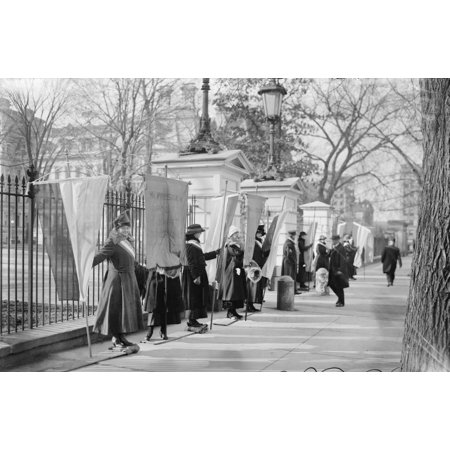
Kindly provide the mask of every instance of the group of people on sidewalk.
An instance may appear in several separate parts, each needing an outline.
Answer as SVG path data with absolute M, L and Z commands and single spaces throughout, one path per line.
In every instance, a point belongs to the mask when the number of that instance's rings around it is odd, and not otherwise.
M 94 258 L 93 267 L 107 259 L 109 263 L 104 279 L 93 332 L 112 336 L 112 348 L 124 348 L 133 344 L 124 335 L 144 329 L 143 318 L 143 311 L 148 312 L 147 333 L 144 343 L 152 338 L 155 327 L 160 327 L 160 337 L 167 340 L 167 325 L 181 323 L 183 312 L 189 311 L 187 323 L 188 329 L 200 332 L 208 326 L 198 321 L 208 317 L 207 309 L 214 306 L 211 301 L 214 292 L 206 271 L 206 261 L 221 257 L 218 261 L 219 288 L 218 298 L 227 310 L 227 317 L 239 320 L 244 318 L 237 310 L 245 307 L 247 312 L 258 312 L 253 303 L 262 304 L 268 279 L 260 277 L 254 280 L 248 277 L 244 263 L 244 245 L 241 239 L 239 229 L 234 226 L 230 227 L 224 248 L 204 253 L 200 241 L 200 236 L 205 230 L 198 224 L 191 224 L 186 231 L 186 251 L 182 259 L 181 276 L 179 267 L 162 269 L 158 268 L 149 269 L 137 263 L 131 232 L 131 222 L 125 211 L 114 222 L 114 227 L 104 245 Z M 262 239 L 265 234 L 264 225 L 259 225 L 256 232 L 253 259 L 254 268 L 260 271 L 268 256 L 268 251 L 262 250 Z
M 310 273 L 306 273 L 305 254 L 314 244 L 306 244 L 305 239 L 306 233 L 301 231 L 296 245 L 295 240 L 296 230 L 291 230 L 283 247 L 282 275 L 288 275 L 299 284 L 299 289 L 295 293 L 300 295 L 302 290 L 309 290 L 305 283 L 309 275 L 314 274 L 314 285 L 318 293 L 322 295 L 329 295 L 329 288 L 337 295 L 336 307 L 345 307 L 345 298 L 344 289 L 349 288 L 349 280 L 356 280 L 355 258 L 358 248 L 354 244 L 351 235 L 344 235 L 342 244 L 340 235 L 332 235 L 331 240 L 331 247 L 327 246 L 327 236 L 321 235 L 316 245 Z M 380 258 L 387 278 L 388 287 L 393 285 L 397 263 L 402 266 L 400 251 L 395 245 L 395 240 L 391 237 Z
M 112 336 L 112 348 L 124 348 L 134 344 L 127 340 L 126 335 L 144 329 L 143 311 L 148 312 L 146 343 L 152 338 L 155 327 L 160 327 L 160 337 L 167 340 L 167 325 L 181 323 L 183 312 L 189 311 L 187 323 L 188 329 L 200 331 L 207 329 L 207 325 L 198 321 L 208 317 L 208 307 L 215 308 L 211 301 L 214 292 L 206 271 L 206 261 L 220 257 L 217 266 L 217 277 L 219 281 L 218 298 L 227 310 L 227 317 L 239 320 L 243 317 L 237 310 L 245 307 L 247 312 L 256 312 L 255 303 L 262 305 L 268 280 L 262 276 L 249 277 L 244 266 L 244 247 L 238 227 L 230 227 L 224 248 L 204 253 L 199 237 L 206 230 L 198 224 L 189 225 L 186 232 L 186 251 L 182 262 L 181 275 L 179 267 L 161 269 L 157 268 L 148 269 L 137 262 L 129 217 L 125 211 L 114 222 L 114 228 L 103 246 L 94 257 L 93 267 L 108 259 L 108 268 L 104 278 L 93 332 Z M 315 249 L 315 256 L 312 265 L 316 275 L 315 280 L 316 290 L 325 294 L 328 287 L 337 295 L 336 307 L 343 307 L 345 303 L 344 289 L 349 287 L 349 279 L 355 279 L 356 270 L 353 265 L 356 249 L 348 236 L 344 236 L 344 245 L 340 241 L 340 235 L 331 236 L 331 248 L 326 245 L 326 236 L 321 235 Z M 309 289 L 305 284 L 307 277 L 304 253 L 314 244 L 305 244 L 306 233 L 301 231 L 297 244 L 295 242 L 296 230 L 288 231 L 288 238 L 283 248 L 282 275 L 288 275 L 300 283 L 300 289 Z M 397 261 L 402 264 L 399 250 L 391 239 L 382 254 L 383 271 L 387 274 L 388 286 L 393 286 Z M 252 262 L 255 273 L 260 272 L 269 255 L 269 250 L 263 250 L 264 225 L 259 225 L 256 232 Z M 298 260 L 296 246 L 299 252 Z

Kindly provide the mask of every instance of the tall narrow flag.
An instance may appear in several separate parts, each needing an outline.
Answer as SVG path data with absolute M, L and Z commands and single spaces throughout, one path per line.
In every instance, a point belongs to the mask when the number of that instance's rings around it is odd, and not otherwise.
M 223 196 L 212 199 L 211 204 L 211 209 L 210 226 L 206 234 L 204 246 L 206 252 L 212 251 L 223 246 L 227 236 L 227 234 L 234 218 L 238 202 L 239 197 L 236 193 L 228 196 Z M 217 267 L 217 260 L 214 259 L 207 262 L 207 272 L 209 280 L 213 280 L 216 279 Z
M 181 181 L 157 176 L 147 175 L 146 180 L 145 200 L 146 210 L 146 226 L 145 235 L 147 264 L 148 268 L 173 268 L 180 265 L 180 259 L 184 253 L 186 224 L 188 204 L 188 183 Z
M 96 248 L 98 233 L 101 224 L 103 207 L 109 176 L 104 176 L 84 178 L 73 178 L 35 182 L 34 185 L 44 185 L 53 184 L 52 188 L 62 200 L 76 271 L 78 282 L 80 301 L 86 301 L 88 284 Z
M 317 227 L 317 222 L 312 222 L 309 227 L 305 241 L 305 245 L 309 245 L 313 243 L 315 238 Z M 305 267 L 306 272 L 311 272 L 311 268 L 312 266 L 314 249 L 312 245 L 305 253 L 304 255 Z
M 78 280 L 74 256 L 66 217 L 59 184 L 53 183 L 46 183 L 39 186 L 36 195 L 36 207 L 40 225 L 42 230 L 44 247 L 48 256 L 51 270 L 55 284 L 58 298 L 61 301 L 79 301 L 79 293 Z
M 278 215 L 276 224 L 271 243 L 270 252 L 265 264 L 262 269 L 262 276 L 270 279 L 272 276 L 274 268 L 275 267 L 278 254 L 278 242 L 281 231 L 283 227 L 286 216 L 288 212 L 287 210 L 282 210 Z M 264 250 L 264 243 L 263 248 Z

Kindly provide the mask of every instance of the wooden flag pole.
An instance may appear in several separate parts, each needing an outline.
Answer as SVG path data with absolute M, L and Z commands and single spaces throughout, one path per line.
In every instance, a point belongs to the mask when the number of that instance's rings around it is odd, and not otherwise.
M 86 324 L 86 328 L 88 347 L 89 353 L 89 357 L 92 358 L 92 352 L 90 335 L 88 319 L 89 308 L 87 306 L 86 310 L 87 309 L 85 314 Z M 85 301 L 81 298 L 80 296 L 80 301 Z
M 210 324 L 210 331 L 213 327 L 213 319 L 215 303 L 216 298 L 218 298 L 218 293 L 221 282 L 223 286 L 223 281 L 225 269 L 224 252 L 224 247 L 223 238 L 224 232 L 223 228 L 224 224 L 224 218 L 226 209 L 228 180 L 225 180 L 224 200 L 222 208 L 222 212 L 220 229 L 219 242 L 220 245 L 219 262 L 221 261 L 223 263 L 222 268 L 222 277 L 219 284 L 218 282 L 213 284 L 215 287 L 212 298 L 212 302 Z

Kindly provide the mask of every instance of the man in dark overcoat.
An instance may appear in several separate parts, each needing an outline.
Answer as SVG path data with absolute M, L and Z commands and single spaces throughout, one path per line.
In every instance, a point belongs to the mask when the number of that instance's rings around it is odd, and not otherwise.
M 387 287 L 392 286 L 395 278 L 395 273 L 397 265 L 397 261 L 399 262 L 399 266 L 402 267 L 402 262 L 399 248 L 394 245 L 395 243 L 394 239 L 388 239 L 388 245 L 384 249 L 382 253 L 381 260 L 383 267 L 383 273 L 385 273 L 387 278 Z
M 283 254 L 281 274 L 283 276 L 290 276 L 295 282 L 296 278 L 297 270 L 297 255 L 295 238 L 296 234 L 296 230 L 289 230 L 288 233 L 288 237 L 285 242 L 283 248 Z
M 338 297 L 336 304 L 336 307 L 343 307 L 345 303 L 344 289 L 349 287 L 348 278 L 348 269 L 347 262 L 343 245 L 340 242 L 340 235 L 332 235 L 332 248 L 330 252 L 329 263 L 329 278 L 328 285 Z
M 204 253 L 199 240 L 201 233 L 205 231 L 199 224 L 193 224 L 188 226 L 186 234 L 186 247 L 185 260 L 183 264 L 182 285 L 182 294 L 186 310 L 190 310 L 187 326 L 192 327 L 201 327 L 205 326 L 196 319 L 207 318 L 207 308 L 210 303 L 210 294 L 209 283 L 206 268 L 206 261 L 216 258 L 219 251 L 215 251 Z
M 305 261 L 305 257 L 304 255 L 307 250 L 312 247 L 313 244 L 306 245 L 305 235 L 306 237 L 308 233 L 301 231 L 299 235 L 298 242 L 299 258 L 298 265 L 298 269 L 297 280 L 300 284 L 300 289 L 304 290 L 308 290 L 308 286 L 305 284 L 307 280 L 307 275 Z
M 262 276 L 259 281 L 255 283 L 248 279 L 247 280 L 248 295 L 247 304 L 247 310 L 250 312 L 254 312 L 258 311 L 253 304 L 257 303 L 262 305 L 267 284 L 268 279 Z M 255 243 L 253 255 L 253 261 L 262 269 L 268 257 L 270 250 L 263 251 L 263 236 L 266 234 L 264 225 L 259 225 L 255 235 Z
M 343 245 L 347 261 L 348 274 L 350 279 L 355 280 L 356 270 L 354 263 L 355 258 L 358 248 L 352 244 L 352 240 L 350 235 L 345 235 L 343 239 Z

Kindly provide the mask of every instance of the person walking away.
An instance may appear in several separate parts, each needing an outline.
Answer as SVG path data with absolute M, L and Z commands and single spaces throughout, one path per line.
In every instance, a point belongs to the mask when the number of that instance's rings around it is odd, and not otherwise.
M 185 260 L 183 264 L 182 281 L 182 296 L 186 310 L 190 310 L 187 325 L 188 327 L 198 331 L 207 327 L 205 323 L 201 323 L 196 319 L 202 319 L 207 318 L 207 308 L 211 301 L 208 277 L 206 270 L 206 261 L 216 258 L 220 250 L 204 253 L 200 241 L 200 236 L 205 230 L 198 224 L 193 224 L 188 226 L 186 233 L 186 247 Z
M 285 242 L 283 246 L 283 255 L 281 273 L 282 276 L 290 276 L 296 283 L 297 265 L 297 255 L 295 239 L 296 234 L 296 230 L 289 230 L 288 233 L 288 237 Z M 302 293 L 296 289 L 295 289 L 296 294 Z
M 260 311 L 254 307 L 254 303 L 260 304 L 262 305 L 267 284 L 268 279 L 262 276 L 259 281 L 255 283 L 248 279 L 247 280 L 247 292 L 248 290 L 247 309 L 248 312 L 256 312 Z M 268 257 L 270 250 L 262 251 L 263 237 L 266 234 L 264 225 L 259 225 L 255 235 L 255 245 L 253 255 L 253 261 L 262 269 Z
M 338 299 L 336 303 L 336 307 L 341 307 L 345 306 L 345 300 L 344 289 L 349 287 L 348 279 L 347 264 L 344 248 L 340 241 L 340 235 L 332 235 L 332 248 L 330 252 L 329 265 L 329 279 L 328 284 L 331 290 L 337 295 Z
M 402 265 L 402 262 L 399 248 L 395 246 L 395 240 L 392 238 L 390 238 L 387 245 L 382 252 L 381 261 L 383 265 L 383 271 L 386 275 L 387 281 L 387 287 L 392 286 L 395 278 L 395 273 L 397 266 L 397 260 L 401 269 Z
M 133 344 L 126 339 L 125 334 L 136 332 L 144 329 L 143 318 L 139 289 L 135 273 L 137 262 L 135 258 L 134 240 L 130 233 L 130 220 L 126 212 L 122 212 L 113 222 L 114 227 L 104 245 L 94 257 L 93 267 L 97 265 L 106 259 L 108 263 L 108 268 L 104 278 L 101 295 L 98 306 L 93 331 L 103 335 L 112 336 L 113 348 L 124 348 Z
M 297 280 L 300 284 L 300 290 L 309 290 L 308 286 L 305 284 L 307 280 L 307 276 L 305 260 L 305 255 L 304 257 L 305 252 L 311 248 L 313 244 L 306 245 L 305 237 L 308 233 L 301 231 L 298 238 L 298 248 L 299 252 L 298 269 Z
M 240 239 L 239 229 L 235 226 L 231 226 L 228 233 L 227 242 L 224 250 L 225 266 L 223 272 L 219 290 L 219 296 L 223 302 L 223 307 L 228 309 L 227 314 L 227 318 L 235 318 L 239 320 L 243 318 L 236 310 L 244 307 L 244 304 L 247 299 L 247 287 L 246 274 L 243 265 L 244 247 Z
M 164 340 L 168 340 L 167 331 L 167 325 L 176 324 L 181 324 L 181 315 L 185 310 L 182 298 L 182 293 L 179 268 L 171 269 L 163 269 L 159 268 L 150 270 L 147 281 L 147 285 L 143 303 L 145 312 L 149 312 L 147 321 L 148 331 L 143 343 L 148 342 L 151 340 L 155 327 L 160 327 L 160 337 Z
M 329 256 L 331 249 L 327 247 L 326 242 L 326 236 L 320 235 L 318 242 L 316 246 L 315 257 L 313 265 L 315 273 L 315 285 L 316 291 L 321 295 L 329 295 L 328 281 L 329 275 L 328 271 L 329 267 Z

